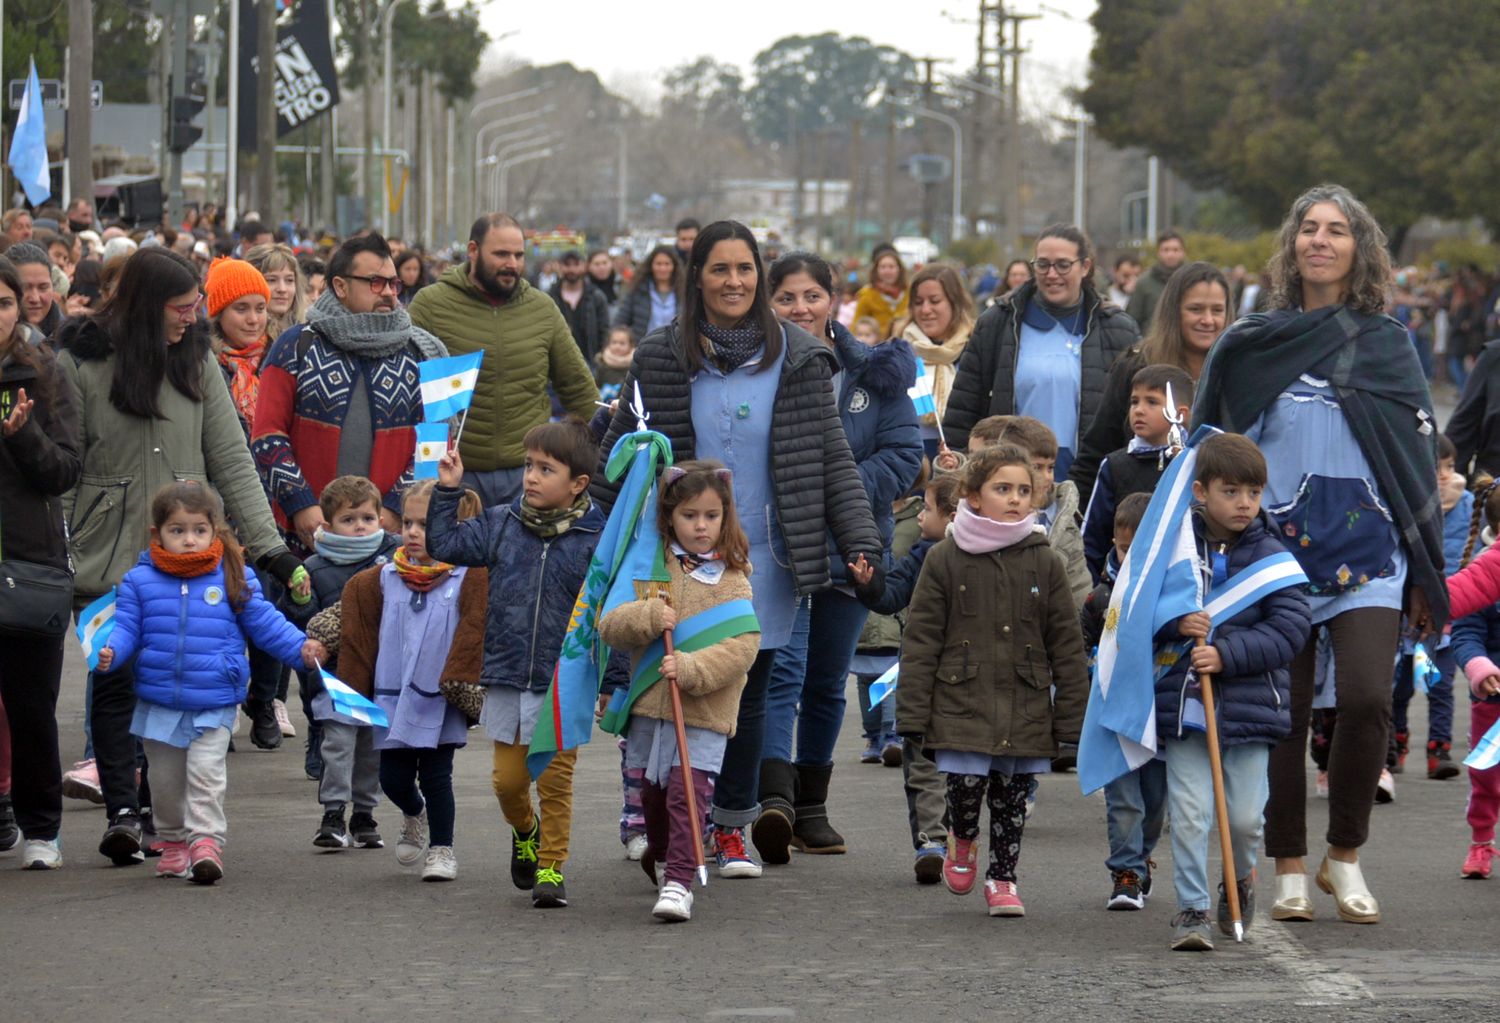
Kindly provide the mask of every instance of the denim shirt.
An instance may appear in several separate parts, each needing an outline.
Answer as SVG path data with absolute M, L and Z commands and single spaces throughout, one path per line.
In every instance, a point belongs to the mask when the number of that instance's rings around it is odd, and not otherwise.
M 763 352 L 727 375 L 709 361 L 691 380 L 691 403 L 696 458 L 719 460 L 731 469 L 737 515 L 750 543 L 752 602 L 761 626 L 761 650 L 783 647 L 790 637 L 798 600 L 791 561 L 777 516 L 770 446 L 772 412 L 785 356 L 784 351 L 773 364 L 760 369 Z

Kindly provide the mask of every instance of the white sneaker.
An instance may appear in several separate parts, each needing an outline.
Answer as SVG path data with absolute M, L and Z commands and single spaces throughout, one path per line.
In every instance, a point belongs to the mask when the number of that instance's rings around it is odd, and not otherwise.
M 425 807 L 421 814 L 415 817 L 403 815 L 403 823 L 401 832 L 395 847 L 396 858 L 402 866 L 414 866 L 423 856 L 428 847 L 428 833 L 427 818 Z
M 1382 769 L 1379 777 L 1375 799 L 1376 803 L 1392 803 L 1395 799 L 1395 786 L 1394 777 L 1388 769 Z
M 632 835 L 625 845 L 625 858 L 630 861 L 640 861 L 648 846 L 648 838 L 643 834 Z
M 59 840 L 33 840 L 29 839 L 25 841 L 21 862 L 21 869 L 32 870 L 54 870 L 62 867 L 62 857 Z
M 653 909 L 653 915 L 659 919 L 669 922 L 684 922 L 690 920 L 694 895 L 678 882 L 667 882 L 661 889 L 658 900 Z
M 450 881 L 456 879 L 457 867 L 455 854 L 452 846 L 432 846 L 427 849 L 421 879 L 425 882 Z
M 283 737 L 295 737 L 297 733 L 290 719 L 285 702 L 276 698 L 273 702 L 273 710 L 276 722 Z

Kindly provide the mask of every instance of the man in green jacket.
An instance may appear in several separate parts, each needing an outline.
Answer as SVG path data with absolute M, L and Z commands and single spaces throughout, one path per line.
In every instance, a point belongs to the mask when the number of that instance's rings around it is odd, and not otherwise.
M 1154 312 L 1167 282 L 1186 259 L 1185 245 L 1181 236 L 1173 231 L 1160 236 L 1157 245 L 1157 261 L 1148 272 L 1138 277 L 1126 311 L 1138 324 L 1143 336 L 1148 332 Z
M 529 429 L 548 420 L 552 411 L 549 385 L 568 412 L 588 420 L 599 396 L 590 371 L 553 299 L 524 280 L 525 237 L 517 221 L 503 212 L 481 215 L 471 229 L 466 261 L 445 272 L 437 282 L 418 293 L 408 309 L 413 323 L 439 337 L 453 356 L 481 350 L 485 353 L 459 449 L 466 468 L 464 485 L 477 491 L 486 507 L 510 503 L 520 495 L 525 454 L 522 440 Z

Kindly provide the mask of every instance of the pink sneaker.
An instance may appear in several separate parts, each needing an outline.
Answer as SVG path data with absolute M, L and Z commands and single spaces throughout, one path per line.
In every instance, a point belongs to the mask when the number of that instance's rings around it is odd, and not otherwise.
M 162 840 L 160 844 L 160 858 L 155 868 L 155 876 L 159 878 L 187 878 L 190 873 L 190 866 L 188 846 L 186 842 Z
M 96 763 L 93 759 L 86 759 L 74 763 L 71 769 L 63 774 L 63 795 L 69 798 L 87 801 L 102 805 L 104 801 Z
M 1491 873 L 1492 859 L 1499 853 L 1491 843 L 1480 843 L 1476 842 L 1471 845 L 1461 870 L 1461 877 L 1472 879 L 1488 879 Z
M 1319 770 L 1316 775 L 1315 790 L 1318 798 L 1329 799 L 1329 783 L 1328 772 Z
M 942 872 L 944 883 L 951 892 L 957 895 L 966 895 L 973 889 L 976 879 L 976 864 L 978 852 L 978 839 L 964 840 L 950 834 L 947 851 L 944 858 Z
M 190 877 L 193 882 L 210 886 L 223 877 L 224 873 L 219 843 L 214 838 L 199 838 L 191 844 L 188 850 L 190 865 Z
M 1007 917 L 1023 917 L 1025 913 L 1024 906 L 1017 893 L 1017 886 L 1015 882 L 995 880 L 986 880 L 984 888 L 984 894 L 990 916 Z

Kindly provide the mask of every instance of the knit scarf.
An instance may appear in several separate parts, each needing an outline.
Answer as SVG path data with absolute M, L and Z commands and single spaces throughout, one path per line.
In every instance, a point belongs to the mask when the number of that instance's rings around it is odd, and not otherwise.
M 699 332 L 705 343 L 706 350 L 726 373 L 736 370 L 761 350 L 765 342 L 764 330 L 758 320 L 747 317 L 739 326 L 728 328 L 717 327 L 704 319 L 699 322 Z
M 351 356 L 382 360 L 397 353 L 409 342 L 417 348 L 422 359 L 442 358 L 447 356 L 447 350 L 436 337 L 412 323 L 406 308 L 399 305 L 391 312 L 352 313 L 339 301 L 331 286 L 307 312 L 306 319 L 330 344 Z
M 633 350 L 620 354 L 613 354 L 607 346 L 598 352 L 596 359 L 600 365 L 610 369 L 619 370 L 628 370 L 632 363 L 634 356 Z
M 997 551 L 1014 545 L 1038 530 L 1035 513 L 1031 513 L 1017 522 L 1000 522 L 981 515 L 974 511 L 967 500 L 961 500 L 952 528 L 953 539 L 960 549 L 971 554 L 982 554 Z
M 231 374 L 229 384 L 232 399 L 242 419 L 247 423 L 252 422 L 257 401 L 259 380 L 258 370 L 268 344 L 268 337 L 264 336 L 254 342 L 239 349 L 221 342 L 217 355 L 218 360 Z
M 393 563 L 398 576 L 409 589 L 419 593 L 426 593 L 441 583 L 453 569 L 453 565 L 440 562 L 419 563 L 410 561 L 404 544 L 394 552 Z
M 874 282 L 873 286 L 882 296 L 886 298 L 893 308 L 899 304 L 900 299 L 905 293 L 905 289 L 898 284 L 892 284 L 888 285 Z
M 193 578 L 208 574 L 218 568 L 223 558 L 224 548 L 222 540 L 216 537 L 208 549 L 199 552 L 178 554 L 169 552 L 158 543 L 153 542 L 149 548 L 150 556 L 155 567 L 163 573 L 180 578 Z
M 374 556 L 386 542 L 387 535 L 383 529 L 362 537 L 345 536 L 333 533 L 325 528 L 321 528 L 314 534 L 314 546 L 317 553 L 333 564 L 338 565 L 358 564 Z
M 519 514 L 524 526 L 537 537 L 544 540 L 550 540 L 565 532 L 589 510 L 592 502 L 586 490 L 569 507 L 552 509 L 537 509 L 531 506 L 523 499 L 518 506 Z
M 965 349 L 970 338 L 971 324 L 960 324 L 951 337 L 942 342 L 934 342 L 913 322 L 907 326 L 901 336 L 912 345 L 914 353 L 923 361 L 925 370 L 933 377 L 932 391 L 936 414 L 923 415 L 922 422 L 926 425 L 935 426 L 944 414 L 955 374 L 955 366 Z

